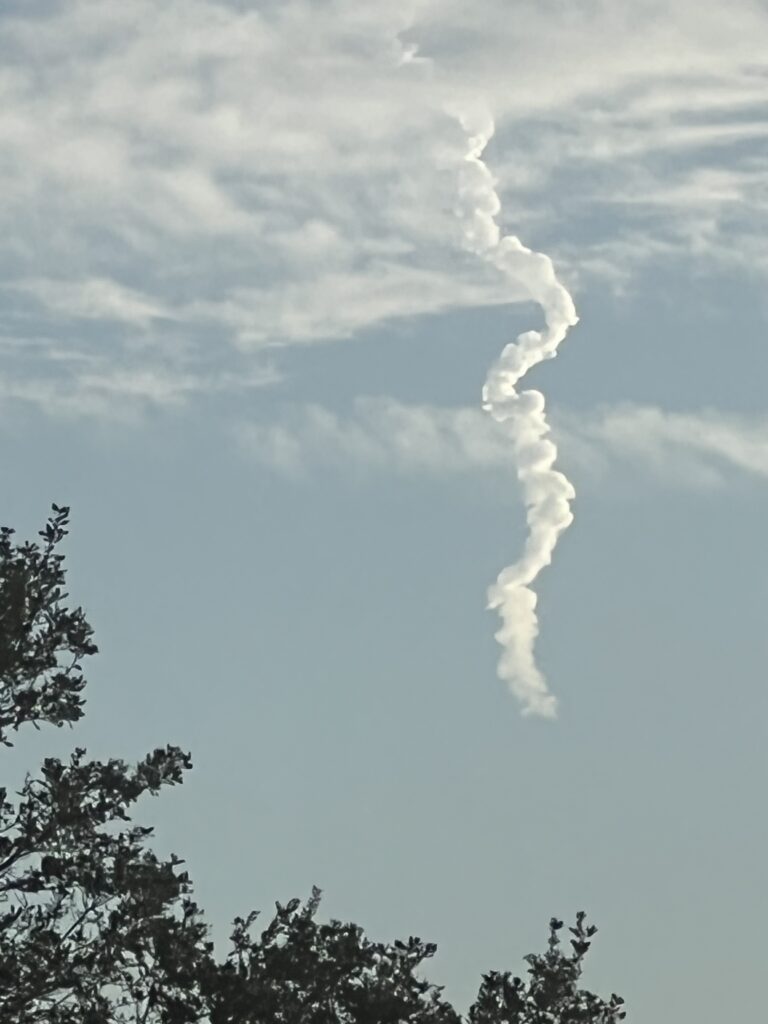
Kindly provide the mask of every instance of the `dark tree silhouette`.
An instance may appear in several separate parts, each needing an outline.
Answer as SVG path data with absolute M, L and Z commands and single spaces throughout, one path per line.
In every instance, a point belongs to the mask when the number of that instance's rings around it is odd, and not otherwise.
M 182 772 L 192 766 L 188 755 L 172 746 L 154 751 L 132 769 L 120 760 L 85 761 L 86 750 L 77 747 L 67 763 L 47 757 L 36 776 L 27 775 L 15 805 L 8 800 L 6 788 L 0 789 L 0 1020 L 22 1024 L 96 1024 L 107 1021 L 169 1019 L 147 1012 L 155 1005 L 185 1003 L 183 1020 L 199 1019 L 203 1006 L 194 989 L 192 969 L 210 950 L 197 908 L 187 896 L 190 888 L 186 874 L 177 871 L 178 857 L 163 863 L 144 847 L 151 828 L 117 826 L 131 821 L 127 810 L 141 795 L 182 781 Z M 82 610 L 65 607 L 63 556 L 56 549 L 67 533 L 68 509 L 56 507 L 41 535 L 44 542 L 14 545 L 12 529 L 0 531 L 0 739 L 9 746 L 8 733 L 28 723 L 72 724 L 83 716 L 83 659 L 97 650 Z
M 459 1024 L 461 1018 L 440 996 L 441 989 L 418 977 L 416 972 L 423 961 L 434 954 L 436 947 L 411 936 L 407 943 L 382 944 L 368 941 L 359 927 L 335 920 L 319 925 L 314 919 L 320 900 L 320 890 L 316 888 L 304 906 L 295 898 L 284 907 L 277 903 L 277 912 L 268 927 L 256 938 L 249 933 L 257 914 L 236 919 L 232 937 L 233 949 L 224 965 L 213 973 L 211 989 L 204 983 L 212 1024 L 260 1024 L 265 1021 L 298 1024 L 397 1024 L 407 1021 L 422 1024 Z
M 590 992 L 579 988 L 584 958 L 590 947 L 592 938 L 597 931 L 595 925 L 585 926 L 585 913 L 579 912 L 574 928 L 570 928 L 572 952 L 566 955 L 560 948 L 559 934 L 564 922 L 551 918 L 550 933 L 547 952 L 527 956 L 529 979 L 527 983 L 510 973 L 490 972 L 484 976 L 477 999 L 469 1013 L 470 1024 L 609 1024 L 624 1019 L 623 999 L 613 993 L 608 1003 Z
M 141 796 L 181 782 L 192 765 L 189 755 L 173 745 L 156 750 L 132 767 L 120 760 L 90 761 L 78 746 L 67 762 L 47 757 L 35 776 L 27 774 L 15 804 L 0 787 L 0 1020 L 5 1024 L 386 1024 L 459 1024 L 460 1016 L 418 972 L 436 948 L 416 938 L 390 944 L 370 942 L 357 925 L 316 921 L 320 889 L 303 906 L 298 899 L 280 906 L 264 931 L 253 935 L 256 912 L 235 920 L 230 953 L 219 963 L 180 857 L 160 860 L 145 845 L 153 829 L 131 824 L 129 811 Z M 9 736 L 26 724 L 73 724 L 84 715 L 82 659 L 97 652 L 83 610 L 67 608 L 63 557 L 56 549 L 67 533 L 69 509 L 55 506 L 38 543 L 14 544 L 12 529 L 0 529 L 0 742 L 11 746 Z M 559 921 L 552 920 L 549 948 L 543 955 L 528 957 L 528 982 L 493 972 L 484 977 L 477 1000 L 469 1012 L 469 1024 L 610 1024 L 624 1017 L 618 996 L 607 1003 L 578 987 L 584 957 L 595 929 L 578 916 L 569 956 L 559 951 Z
M 68 509 L 53 505 L 53 514 L 41 534 L 45 544 L 28 543 L 13 545 L 13 530 L 7 527 L 0 529 L 0 699 L 0 740 L 9 747 L 8 730 L 16 731 L 26 722 L 36 723 L 43 721 L 62 726 L 65 722 L 72 723 L 82 717 L 83 702 L 80 694 L 85 685 L 80 664 L 83 658 L 98 651 L 91 641 L 92 631 L 79 607 L 72 612 L 62 606 L 64 581 L 63 558 L 55 549 L 67 532 Z

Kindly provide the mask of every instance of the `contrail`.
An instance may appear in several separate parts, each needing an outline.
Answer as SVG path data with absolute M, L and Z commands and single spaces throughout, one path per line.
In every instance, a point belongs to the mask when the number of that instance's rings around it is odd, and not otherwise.
M 543 331 L 527 331 L 505 347 L 488 375 L 483 388 L 483 408 L 498 422 L 508 422 L 512 433 L 517 473 L 523 488 L 529 531 L 521 558 L 514 564 L 503 569 L 488 594 L 490 608 L 497 608 L 503 624 L 495 635 L 503 649 L 497 672 L 523 705 L 523 713 L 554 717 L 558 705 L 534 659 L 534 645 L 538 633 L 537 596 L 531 586 L 542 569 L 550 563 L 559 535 L 574 520 L 569 504 L 576 494 L 568 478 L 553 468 L 557 453 L 555 444 L 546 437 L 550 429 L 546 421 L 544 396 L 537 390 L 516 391 L 516 385 L 535 364 L 554 357 L 569 328 L 578 321 L 572 297 L 557 279 L 550 257 L 526 248 L 515 235 L 502 236 L 495 218 L 501 207 L 493 178 L 481 156 L 495 129 L 492 118 L 460 118 L 470 137 L 460 184 L 461 214 L 465 227 L 465 243 L 470 250 L 488 260 L 513 281 L 518 294 L 521 284 L 543 309 L 546 327 Z

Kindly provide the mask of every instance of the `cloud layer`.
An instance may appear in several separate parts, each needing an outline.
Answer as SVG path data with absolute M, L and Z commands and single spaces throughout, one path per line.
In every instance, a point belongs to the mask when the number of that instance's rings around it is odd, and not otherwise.
M 173 397 L 239 376 L 242 356 L 259 365 L 266 347 L 345 337 L 384 319 L 511 300 L 495 276 L 462 254 L 453 205 L 464 140 L 454 113 L 468 104 L 486 104 L 497 120 L 498 136 L 487 157 L 499 181 L 509 227 L 535 247 L 556 252 L 574 282 L 596 274 L 625 286 L 639 263 L 693 254 L 704 263 L 730 261 L 766 270 L 765 46 L 768 41 L 768 15 L 761 3 L 738 0 L 725 20 L 714 0 L 621 4 L 520 2 L 512 19 L 504 0 L 484 0 L 475 6 L 426 0 L 301 2 L 248 6 L 207 0 L 68 0 L 64 3 L 6 6 L 0 17 L 0 299 L 4 316 L 4 394 L 21 397 L 89 391 L 80 366 L 116 381 L 135 382 L 138 373 L 195 384 L 153 390 Z M 35 340 L 23 362 L 10 355 L 19 337 Z
M 497 475 L 506 472 L 514 479 L 510 425 L 493 421 L 479 409 L 404 404 L 387 397 L 359 398 L 346 416 L 317 405 L 287 407 L 278 422 L 242 422 L 237 430 L 240 443 L 251 458 L 282 475 L 298 478 L 332 467 L 345 471 L 416 473 L 448 478 L 471 474 Z M 768 479 L 768 416 L 734 416 L 710 410 L 681 414 L 650 406 L 624 404 L 588 413 L 560 412 L 553 422 L 553 435 L 562 451 L 563 463 L 586 483 L 599 482 L 603 491 L 617 473 L 636 480 L 638 473 L 668 487 L 723 487 L 734 472 Z

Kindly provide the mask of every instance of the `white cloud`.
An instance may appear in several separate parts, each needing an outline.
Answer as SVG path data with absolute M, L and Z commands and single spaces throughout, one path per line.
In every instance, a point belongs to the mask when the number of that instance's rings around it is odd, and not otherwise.
M 238 346 L 247 350 L 277 343 L 301 344 L 321 339 L 344 338 L 374 323 L 393 318 L 440 312 L 458 305 L 470 306 L 510 301 L 510 288 L 501 282 L 483 285 L 469 272 L 463 281 L 460 270 L 451 292 L 446 290 L 445 276 L 436 270 L 406 266 L 383 258 L 351 275 L 318 268 L 313 279 L 270 287 L 234 289 L 224 301 L 194 301 L 183 311 L 188 319 L 227 325 Z M 523 288 L 512 294 L 512 300 L 528 298 Z
M 561 437 L 566 458 L 571 458 L 594 470 L 605 472 L 618 465 L 641 469 L 674 486 L 716 486 L 724 483 L 729 472 L 738 471 L 759 477 L 768 477 L 768 416 L 736 416 L 709 410 L 693 413 L 668 412 L 655 407 L 625 404 L 586 415 L 565 415 L 560 417 L 557 433 Z
M 267 362 L 253 362 L 245 368 L 206 368 L 184 358 L 183 353 L 176 353 L 177 359 L 141 366 L 135 361 L 116 362 L 111 356 L 75 349 L 60 351 L 56 340 L 44 338 L 21 338 L 8 336 L 0 338 L 0 352 L 5 357 L 6 367 L 0 381 L 0 414 L 6 421 L 10 402 L 34 408 L 48 416 L 74 420 L 94 418 L 138 423 L 143 412 L 152 407 L 165 409 L 184 406 L 195 396 L 219 393 L 243 392 L 272 385 L 281 379 L 278 371 Z M 35 362 L 35 373 L 27 372 L 30 360 Z
M 391 398 L 359 398 L 347 416 L 320 406 L 287 407 L 276 422 L 250 422 L 239 425 L 240 442 L 251 457 L 277 471 L 291 476 L 332 465 L 357 469 L 448 475 L 476 473 L 515 475 L 512 440 L 508 429 L 477 408 L 405 405 Z M 732 416 L 708 410 L 694 413 L 669 412 L 652 406 L 622 405 L 587 414 L 560 413 L 553 426 L 553 434 L 562 450 L 562 464 L 576 475 L 608 486 L 615 471 L 624 471 L 636 481 L 638 472 L 670 487 L 706 487 L 724 485 L 729 473 L 740 472 L 768 479 L 768 416 Z
M 148 328 L 155 318 L 172 318 L 172 313 L 161 304 L 133 289 L 127 288 L 109 279 L 95 278 L 75 281 L 40 278 L 14 281 L 12 288 L 33 297 L 44 307 L 52 313 L 74 318 L 121 321 L 142 328 Z
M 508 429 L 493 420 L 479 409 L 405 405 L 388 397 L 356 399 L 350 416 L 342 416 L 322 406 L 310 405 L 286 409 L 280 420 L 274 423 L 241 423 L 238 433 L 244 447 L 252 457 L 278 471 L 290 475 L 328 464 L 410 472 L 430 472 L 438 475 L 468 472 L 484 469 L 504 470 L 514 477 L 514 466 Z
M 752 0 L 734 2 L 726 18 L 714 0 L 622 3 L 521 0 L 511 18 L 506 0 L 392 0 L 287 1 L 253 8 L 213 0 L 72 0 L 0 13 L 0 282 L 13 333 L 56 334 L 62 351 L 84 346 L 75 319 L 122 326 L 110 335 L 110 351 L 118 368 L 137 350 L 129 327 L 146 335 L 131 372 L 159 372 L 168 365 L 168 322 L 209 360 L 227 359 L 227 349 L 345 337 L 384 319 L 513 299 L 490 269 L 461 256 L 455 213 L 457 174 L 466 143 L 453 113 L 486 102 L 499 127 L 487 160 L 498 175 L 507 222 L 535 247 L 547 248 L 552 234 L 575 279 L 598 273 L 621 283 L 642 260 L 694 252 L 703 261 L 735 259 L 763 268 L 768 168 L 756 155 L 766 135 L 764 54 L 768 39 L 768 11 Z

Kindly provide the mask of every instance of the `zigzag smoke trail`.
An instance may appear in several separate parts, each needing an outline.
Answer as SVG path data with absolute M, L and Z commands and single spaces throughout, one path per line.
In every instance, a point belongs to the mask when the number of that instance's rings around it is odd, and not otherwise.
M 544 312 L 545 330 L 525 332 L 505 347 L 488 374 L 483 390 L 483 407 L 497 422 L 510 424 L 517 472 L 523 490 L 529 530 L 522 556 L 516 563 L 503 569 L 488 594 L 489 608 L 497 608 L 503 623 L 495 635 L 503 649 L 497 671 L 523 706 L 523 713 L 554 718 L 558 705 L 534 659 L 534 645 L 539 630 L 536 612 L 537 596 L 531 586 L 542 569 L 549 564 L 559 536 L 574 520 L 569 504 L 576 494 L 568 479 L 553 467 L 558 453 L 555 444 L 546 436 L 550 429 L 546 421 L 544 396 L 537 390 L 516 391 L 517 384 L 531 368 L 543 360 L 553 358 L 568 329 L 578 321 L 572 297 L 558 281 L 550 257 L 527 248 L 513 235 L 502 236 L 495 218 L 501 208 L 492 175 L 481 156 L 495 129 L 491 117 L 484 117 L 480 125 L 461 119 L 470 136 L 459 188 L 466 247 L 490 262 L 511 280 L 519 294 L 521 283 Z

